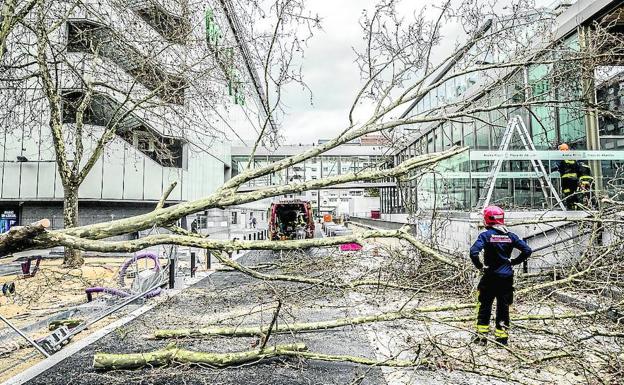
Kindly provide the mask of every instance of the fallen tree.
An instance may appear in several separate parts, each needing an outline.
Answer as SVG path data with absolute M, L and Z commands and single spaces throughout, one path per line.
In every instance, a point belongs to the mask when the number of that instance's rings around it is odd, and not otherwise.
M 161 366 L 175 363 L 182 364 L 196 364 L 219 368 L 256 362 L 281 356 L 297 357 L 320 361 L 348 362 L 370 366 L 407 367 L 425 366 L 425 363 L 405 360 L 385 360 L 381 361 L 360 357 L 344 355 L 336 355 L 308 352 L 304 343 L 271 346 L 264 349 L 259 349 L 241 352 L 222 353 L 199 352 L 176 348 L 173 344 L 161 350 L 151 352 L 122 354 L 97 353 L 94 357 L 93 367 L 101 370 L 124 369 L 133 369 L 148 366 Z
M 555 217 L 515 223 L 541 225 L 563 221 L 589 227 L 589 241 L 579 240 L 572 247 L 580 250 L 577 263 L 556 265 L 556 274 L 542 271 L 518 276 L 521 313 L 513 314 L 514 325 L 523 326 L 523 341 L 504 349 L 511 357 L 486 354 L 466 341 L 474 334 L 470 325 L 474 317 L 465 310 L 472 308 L 475 275 L 463 250 L 442 252 L 433 239 L 419 238 L 407 227 L 397 230 L 367 230 L 349 236 L 277 242 L 263 241 L 214 240 L 192 234 L 174 225 L 178 219 L 212 208 L 225 208 L 268 198 L 327 188 L 349 182 L 387 179 L 396 182 L 399 192 L 412 191 L 420 176 L 433 171 L 443 174 L 438 163 L 463 155 L 465 148 L 442 145 L 437 153 L 422 155 L 417 148 L 405 158 L 389 154 L 381 165 L 348 173 L 304 182 L 292 181 L 282 186 L 265 186 L 253 192 L 239 191 L 246 183 L 286 170 L 370 133 L 382 133 L 399 148 L 413 131 L 402 137 L 402 127 L 424 128 L 431 123 L 446 122 L 469 125 L 482 119 L 483 114 L 502 114 L 544 106 L 565 109 L 582 104 L 583 95 L 511 96 L 483 105 L 447 100 L 409 117 L 398 112 L 429 95 L 431 91 L 462 76 L 520 71 L 533 64 L 555 68 L 539 81 L 558 83 L 560 79 L 621 54 L 607 34 L 595 34 L 596 43 L 585 50 L 543 48 L 549 55 L 537 56 L 533 44 L 514 47 L 514 61 L 486 63 L 475 53 L 508 48 L 509 39 L 519 36 L 518 25 L 533 23 L 540 11 L 527 9 L 523 1 L 506 18 L 519 22 L 484 34 L 476 24 L 486 19 L 480 2 L 466 3 L 454 11 L 446 1 L 437 20 L 430 22 L 423 16 L 404 29 L 394 1 L 382 1 L 372 14 L 363 16 L 367 48 L 358 57 L 364 80 L 349 113 L 349 126 L 328 142 L 282 160 L 245 170 L 227 181 L 212 194 L 201 199 L 163 207 L 170 187 L 152 212 L 128 218 L 51 231 L 42 223 L 16 228 L 0 236 L 0 256 L 26 250 L 63 246 L 69 249 L 105 252 L 132 252 L 156 245 L 180 245 L 212 250 L 221 263 L 264 287 L 258 306 L 278 300 L 278 310 L 298 301 L 309 291 L 332 300 L 339 296 L 343 307 L 355 302 L 377 301 L 393 309 L 373 314 L 311 322 L 283 322 L 285 317 L 297 315 L 295 309 L 275 311 L 267 327 L 263 319 L 244 319 L 256 310 L 250 309 L 230 324 L 247 326 L 205 327 L 184 317 L 184 325 L 173 324 L 154 332 L 155 338 L 262 337 L 262 348 L 232 353 L 199 352 L 172 346 L 152 352 L 121 354 L 96 353 L 93 366 L 99 369 L 123 369 L 179 363 L 223 367 L 252 363 L 279 356 L 290 356 L 315 360 L 349 362 L 372 366 L 418 367 L 427 365 L 464 371 L 521 383 L 545 383 L 554 378 L 529 369 L 532 365 L 545 370 L 556 364 L 584 374 L 589 380 L 607 382 L 621 375 L 621 356 L 606 339 L 623 338 L 619 325 L 606 324 L 588 334 L 587 329 L 612 307 L 621 307 L 621 300 L 610 299 L 592 311 L 577 311 L 549 299 L 553 291 L 571 289 L 599 297 L 606 286 L 621 288 L 623 251 L 621 217 L 607 207 L 621 207 L 617 194 L 603 201 L 606 205 L 582 218 Z M 399 352 L 393 352 L 388 360 L 307 351 L 304 344 L 265 346 L 272 335 L 321 331 L 360 324 L 384 337 L 384 333 L 390 333 L 388 344 L 397 342 Z M 450 54 L 434 62 L 430 55 L 439 42 L 441 24 L 448 18 L 459 17 L 466 24 L 468 40 L 457 45 Z M 270 272 L 244 265 L 226 254 L 243 250 L 293 251 L 292 255 L 274 263 Z M 381 239 L 397 240 L 398 245 L 385 247 L 382 253 L 363 262 L 356 257 L 348 258 L 329 247 L 349 242 L 364 244 Z M 297 250 L 320 247 L 343 264 L 305 269 Z M 170 229 L 174 234 L 151 235 L 128 241 L 115 241 L 108 238 L 158 227 Z M 413 332 L 406 323 L 396 330 L 381 329 L 384 322 L 410 319 L 425 331 Z M 374 104 L 372 113 L 361 121 L 353 114 L 365 97 Z M 440 303 L 425 307 L 414 305 L 412 301 L 429 300 L 437 294 Z M 407 207 L 411 222 L 420 226 L 419 210 Z M 262 145 L 269 115 L 253 148 Z M 458 65 L 457 71 L 436 75 L 448 64 Z M 408 352 L 415 360 L 394 360 L 400 352 Z M 439 212 L 427 213 L 432 222 L 440 220 Z M 601 52 L 600 46 L 615 46 L 615 52 Z M 611 233 L 611 243 L 600 241 L 603 233 Z M 533 84 L 509 84 L 528 91 Z

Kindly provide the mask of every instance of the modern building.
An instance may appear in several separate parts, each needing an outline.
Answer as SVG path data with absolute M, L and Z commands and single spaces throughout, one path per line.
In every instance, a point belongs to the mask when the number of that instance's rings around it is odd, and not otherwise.
M 343 145 L 328 151 L 322 154 L 278 172 L 250 181 L 240 188 L 241 191 L 248 191 L 292 183 L 300 183 L 368 169 L 376 169 L 385 163 L 390 153 L 390 148 L 378 145 L 374 147 L 356 144 Z M 310 201 L 317 213 L 352 214 L 357 213 L 370 215 L 370 210 L 379 210 L 379 201 L 378 192 L 380 187 L 390 185 L 394 186 L 394 182 L 352 182 L 317 190 L 307 191 L 300 194 L 290 194 L 282 198 L 292 198 L 296 197 Z M 285 145 L 275 148 L 259 147 L 255 153 L 251 168 L 261 167 L 268 164 L 300 153 L 314 147 L 302 145 Z M 252 147 L 246 146 L 232 146 L 232 176 L 237 175 L 248 168 Z
M 450 112 L 470 111 L 481 107 L 485 110 L 457 119 L 404 127 L 408 140 L 394 155 L 394 162 L 398 163 L 412 156 L 445 150 L 455 145 L 469 147 L 468 152 L 440 164 L 436 172 L 414 178 L 395 187 L 381 188 L 381 207 L 384 218 L 406 222 L 409 214 L 436 209 L 464 212 L 478 211 L 478 202 L 486 193 L 486 182 L 496 158 L 504 156 L 503 166 L 496 180 L 491 203 L 517 210 L 556 209 L 555 193 L 559 188 L 559 174 L 553 171 L 554 164 L 564 156 L 556 149 L 559 143 L 568 143 L 573 149 L 568 156 L 589 161 L 598 188 L 609 188 L 624 160 L 624 121 L 621 113 L 624 96 L 623 46 L 612 39 L 603 39 L 599 50 L 590 44 L 598 36 L 615 35 L 624 32 L 624 7 L 621 1 L 603 0 L 579 0 L 571 5 L 566 3 L 555 8 L 556 19 L 538 19 L 527 34 L 528 44 L 537 44 L 539 36 L 553 36 L 532 58 L 538 64 L 476 72 L 452 77 L 466 56 L 477 64 L 504 63 L 517 60 L 504 50 L 479 50 L 478 46 L 467 46 L 465 51 L 432 79 L 430 84 L 435 84 L 446 77 L 450 78 L 413 103 L 404 113 L 403 117 L 425 116 L 438 105 L 447 105 Z M 517 135 L 513 137 L 508 152 L 499 151 L 509 120 L 520 115 L 537 151 L 529 153 Z M 545 198 L 530 159 L 542 160 L 554 186 Z M 505 26 L 486 21 L 478 37 Z M 559 60 L 564 53 L 579 57 L 592 57 L 581 65 L 574 61 Z M 501 104 L 515 104 L 506 108 L 495 108 Z
M 46 51 L 57 94 L 62 100 L 62 117 L 67 157 L 71 165 L 80 142 L 84 148 L 83 163 L 92 152 L 105 130 L 114 129 L 112 138 L 79 189 L 80 224 L 88 224 L 139 214 L 152 210 L 172 182 L 178 183 L 167 199 L 167 204 L 196 199 L 209 194 L 229 178 L 231 173 L 229 137 L 238 129 L 258 124 L 263 111 L 262 92 L 240 37 L 233 9 L 228 1 L 110 0 L 64 1 L 47 2 L 43 24 L 50 42 Z M 37 66 L 37 37 L 32 30 L 18 25 L 9 37 L 0 75 L 0 123 L 3 129 L 0 139 L 0 231 L 6 230 L 10 225 L 30 223 L 43 218 L 51 219 L 53 228 L 63 227 L 62 209 L 64 193 L 58 170 L 50 126 L 50 104 L 42 87 Z M 36 7 L 24 21 L 31 27 L 39 25 Z M 81 142 L 76 140 L 80 120 L 84 123 Z

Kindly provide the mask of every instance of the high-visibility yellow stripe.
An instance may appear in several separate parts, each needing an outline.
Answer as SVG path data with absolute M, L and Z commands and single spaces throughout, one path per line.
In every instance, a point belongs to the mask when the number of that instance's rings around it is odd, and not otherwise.
M 577 173 L 567 173 L 562 175 L 561 174 L 561 178 L 578 178 Z
M 565 193 L 568 193 L 572 190 L 568 189 L 563 189 L 564 194 Z
M 579 178 L 581 181 L 588 180 L 593 180 L 593 177 L 591 176 L 582 176 Z
M 499 328 L 495 329 L 495 333 L 494 334 L 496 338 L 508 338 L 509 335 L 507 331 L 503 329 L 497 329 Z
M 573 164 L 577 162 L 574 160 L 564 160 L 564 162 L 568 164 Z
M 489 325 L 481 325 L 477 324 L 476 327 L 477 332 L 482 333 L 488 333 L 489 331 Z

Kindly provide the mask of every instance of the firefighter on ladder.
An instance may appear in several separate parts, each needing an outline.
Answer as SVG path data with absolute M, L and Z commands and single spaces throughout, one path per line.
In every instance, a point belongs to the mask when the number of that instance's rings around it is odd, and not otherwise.
M 496 314 L 495 341 L 503 345 L 507 345 L 509 336 L 508 332 L 510 324 L 509 307 L 513 302 L 513 271 L 512 266 L 521 264 L 531 255 L 532 251 L 525 241 L 507 229 L 504 224 L 504 211 L 498 206 L 489 206 L 484 209 L 483 213 L 486 230 L 480 234 L 470 249 L 470 257 L 476 268 L 480 270 L 482 274 L 478 287 L 477 319 L 476 326 L 477 335 L 474 341 L 485 346 L 490 329 L 490 320 L 493 302 L 496 298 Z M 519 249 L 522 253 L 517 257 L 511 258 L 513 249 Z M 479 254 L 484 251 L 483 264 L 480 260 Z
M 563 159 L 558 161 L 553 171 L 557 171 L 560 173 L 562 196 L 565 205 L 568 209 L 573 210 L 577 209 L 576 205 L 579 201 L 579 194 L 576 193 L 579 188 L 579 173 L 580 175 L 579 162 L 572 160 Z M 569 147 L 567 143 L 563 143 L 557 147 L 560 151 L 565 152 L 569 151 Z

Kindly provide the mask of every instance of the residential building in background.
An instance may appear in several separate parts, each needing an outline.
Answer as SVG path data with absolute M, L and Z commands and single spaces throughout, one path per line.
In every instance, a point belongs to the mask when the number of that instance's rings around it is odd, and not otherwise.
M 391 151 L 389 147 L 379 145 L 371 146 L 352 144 L 338 147 L 281 171 L 250 181 L 241 187 L 240 191 L 249 191 L 292 183 L 301 183 L 328 177 L 350 173 L 368 169 L 377 169 L 383 165 Z M 329 188 L 304 192 L 300 195 L 290 194 L 281 198 L 300 198 L 310 201 L 316 214 L 332 213 L 336 215 L 357 213 L 370 216 L 370 210 L 379 210 L 379 196 L 378 191 L 381 186 L 394 186 L 394 182 L 374 181 L 376 182 L 362 182 L 346 183 Z M 314 146 L 296 145 L 284 145 L 274 149 L 263 147 L 257 148 L 251 167 L 256 168 L 308 150 Z M 232 177 L 248 168 L 250 156 L 253 147 L 247 146 L 232 146 Z

